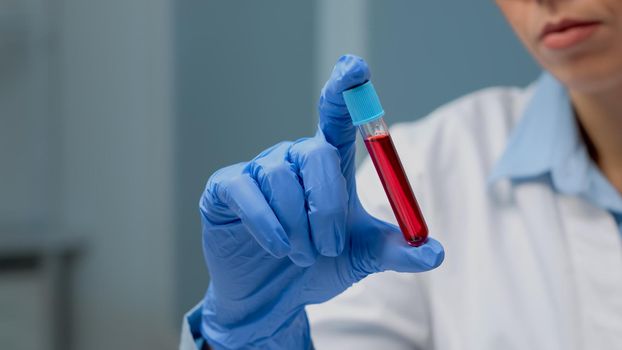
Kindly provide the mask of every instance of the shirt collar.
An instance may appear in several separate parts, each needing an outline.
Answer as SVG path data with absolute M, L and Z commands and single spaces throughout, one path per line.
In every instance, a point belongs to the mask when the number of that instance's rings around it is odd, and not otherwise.
M 561 83 L 548 73 L 543 73 L 536 83 L 534 94 L 517 125 L 511 135 L 505 150 L 501 157 L 497 162 L 487 180 L 491 184 L 503 178 L 507 178 L 513 181 L 524 181 L 545 175 L 549 175 L 555 189 L 563 193 L 576 194 L 586 191 L 589 185 L 588 177 L 590 158 L 582 141 L 570 100 L 566 90 Z

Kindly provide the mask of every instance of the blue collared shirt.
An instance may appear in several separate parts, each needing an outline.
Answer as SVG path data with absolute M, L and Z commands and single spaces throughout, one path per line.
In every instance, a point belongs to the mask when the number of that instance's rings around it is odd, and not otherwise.
M 569 96 L 563 85 L 548 73 L 544 73 L 537 82 L 533 97 L 510 137 L 508 144 L 502 156 L 495 166 L 488 180 L 491 183 L 502 178 L 508 178 L 514 182 L 527 181 L 549 181 L 553 188 L 560 193 L 579 196 L 608 211 L 614 216 L 622 234 L 622 196 L 605 177 L 591 159 L 582 138 Z

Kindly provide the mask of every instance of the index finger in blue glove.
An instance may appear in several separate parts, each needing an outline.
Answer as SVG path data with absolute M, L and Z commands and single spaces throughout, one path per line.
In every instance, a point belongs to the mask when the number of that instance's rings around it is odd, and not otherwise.
M 264 152 L 258 156 L 250 163 L 251 173 L 258 183 L 266 199 L 288 236 L 291 247 L 289 257 L 297 265 L 304 267 L 312 265 L 315 261 L 317 253 L 311 240 L 303 190 L 296 173 L 288 161 L 290 143 L 283 142 L 270 149 L 269 152 Z
M 371 75 L 367 64 L 362 58 L 352 55 L 344 55 L 338 61 L 335 66 L 329 79 L 322 90 L 319 104 L 320 128 L 325 136 L 327 141 L 341 151 L 343 147 L 352 144 L 355 140 L 356 134 L 356 130 L 352 123 L 349 113 L 344 101 L 342 93 L 346 90 L 362 84 L 369 80 Z
M 298 141 L 290 147 L 290 160 L 294 166 L 298 168 L 299 175 L 302 179 L 308 206 L 307 212 L 313 241 L 318 252 L 325 256 L 338 256 L 343 250 L 346 237 L 346 223 L 349 198 L 346 181 L 341 171 L 340 164 L 340 158 L 335 148 L 318 137 Z
M 286 233 L 269 205 L 255 180 L 246 173 L 226 179 L 223 179 L 214 190 L 217 198 L 229 208 L 241 221 L 248 229 L 250 233 L 262 248 L 277 258 L 285 257 L 290 251 L 290 244 Z

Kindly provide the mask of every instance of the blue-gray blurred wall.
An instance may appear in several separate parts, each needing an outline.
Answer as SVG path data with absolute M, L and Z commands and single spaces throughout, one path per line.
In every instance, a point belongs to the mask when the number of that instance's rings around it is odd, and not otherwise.
M 493 85 L 513 85 L 524 86 L 538 77 L 539 69 L 515 36 L 493 1 L 487 0 L 460 1 L 456 0 L 435 1 L 384 0 L 380 1 L 368 1 L 367 24 L 368 60 L 372 69 L 372 77 L 381 97 L 389 122 L 410 120 L 424 116 L 441 105 L 472 91 Z
M 275 0 L 267 1 L 219 1 L 187 0 L 176 2 L 176 102 L 175 125 L 176 146 L 175 152 L 176 188 L 175 207 L 176 223 L 178 306 L 180 312 L 199 302 L 207 286 L 208 276 L 202 256 L 198 202 L 208 177 L 220 167 L 250 159 L 263 149 L 281 140 L 298 138 L 311 134 L 313 127 L 313 72 L 314 3 L 307 1 Z
M 170 349 L 177 343 L 180 322 L 174 314 L 173 243 L 173 161 L 172 85 L 173 65 L 171 2 L 167 0 L 0 0 L 0 313 L 0 349 Z M 79 250 L 71 268 L 65 266 L 64 253 Z M 50 288 L 62 284 L 64 288 Z

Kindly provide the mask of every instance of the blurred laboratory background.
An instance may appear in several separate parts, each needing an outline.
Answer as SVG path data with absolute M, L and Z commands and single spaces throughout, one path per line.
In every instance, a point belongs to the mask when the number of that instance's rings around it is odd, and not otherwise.
M 473 90 L 494 85 L 526 85 L 537 77 L 539 70 L 520 45 L 490 0 L 455 1 L 363 0 L 317 1 L 265 0 L 0 0 L 0 349 L 175 349 L 183 314 L 200 301 L 210 279 L 202 258 L 198 200 L 208 176 L 220 167 L 248 159 L 275 142 L 312 135 L 317 121 L 315 106 L 321 88 L 337 58 L 344 53 L 361 54 L 369 63 L 390 123 L 417 119 L 444 103 Z

